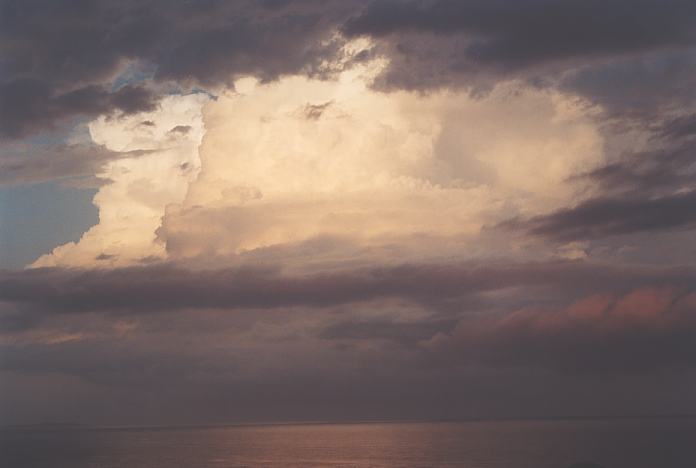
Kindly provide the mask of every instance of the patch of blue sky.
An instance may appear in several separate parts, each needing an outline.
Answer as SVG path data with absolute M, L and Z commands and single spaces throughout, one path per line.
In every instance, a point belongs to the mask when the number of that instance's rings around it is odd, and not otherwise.
M 98 222 L 98 209 L 91 203 L 97 190 L 64 186 L 57 182 L 7 187 L 0 187 L 0 269 L 19 269 L 34 261 L 41 255 L 49 252 L 55 247 L 71 241 L 77 241 L 85 231 Z

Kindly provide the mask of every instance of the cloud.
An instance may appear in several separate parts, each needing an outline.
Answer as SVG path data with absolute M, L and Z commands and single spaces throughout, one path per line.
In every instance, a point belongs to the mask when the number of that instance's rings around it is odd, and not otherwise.
M 157 97 L 167 93 L 171 84 L 177 89 L 201 86 L 214 90 L 227 87 L 242 76 L 255 76 L 266 83 L 291 74 L 325 78 L 370 58 L 383 57 L 389 62 L 375 85 L 392 89 L 428 89 L 448 86 L 486 92 L 497 82 L 518 78 L 548 87 L 557 85 L 612 107 L 636 108 L 635 99 L 648 106 L 650 101 L 683 99 L 690 91 L 685 78 L 693 67 L 687 51 L 694 46 L 694 6 L 687 0 L 601 2 L 530 0 L 512 3 L 501 1 L 368 1 L 352 2 L 301 0 L 290 2 L 227 2 L 216 0 L 197 3 L 153 1 L 98 2 L 33 0 L 24 2 L 3 0 L 0 38 L 4 45 L 4 78 L 0 84 L 1 117 L 0 134 L 15 139 L 53 126 L 61 120 L 80 115 L 94 115 L 150 109 Z M 357 36 L 371 37 L 373 46 L 353 55 L 347 54 L 344 46 Z M 654 93 L 654 84 L 661 83 L 661 91 Z M 114 83 L 127 85 L 114 91 Z
M 407 31 L 418 31 L 444 35 L 462 32 L 485 38 L 472 52 L 478 52 L 477 58 L 482 61 L 499 59 L 516 60 L 540 60 L 557 57 L 572 58 L 574 54 L 583 55 L 624 52 L 668 45 L 691 45 L 696 39 L 691 29 L 693 19 L 683 16 L 695 10 L 690 2 L 680 0 L 667 2 L 668 7 L 655 11 L 656 1 L 631 2 L 627 1 L 614 2 L 610 5 L 597 1 L 585 2 L 575 0 L 561 4 L 546 0 L 533 0 L 512 4 L 502 1 L 456 1 L 442 0 L 433 2 L 372 2 L 370 7 L 348 23 L 345 30 L 349 34 L 367 34 L 379 36 Z M 585 34 L 590 28 L 594 34 Z
M 645 269 L 567 262 L 541 265 L 407 265 L 397 268 L 294 277 L 274 270 L 190 271 L 164 266 L 90 271 L 43 269 L 3 273 L 0 282 L 3 306 L 0 312 L 0 368 L 3 394 L 15 404 L 1 409 L 4 421 L 27 419 L 36 414 L 71 414 L 63 409 L 74 393 L 25 391 L 39 379 L 54 390 L 63 379 L 70 379 L 80 398 L 81 422 L 139 423 L 244 420 L 350 417 L 471 417 L 560 415 L 682 410 L 692 405 L 692 392 L 682 392 L 694 377 L 694 270 L 684 269 Z M 109 396 L 119 412 L 102 412 L 98 403 Z M 146 398 L 155 392 L 158 405 Z
M 573 182 L 589 182 L 599 187 L 604 194 L 632 198 L 658 197 L 688 191 L 693 185 L 696 174 L 696 168 L 693 163 L 694 149 L 693 144 L 687 143 L 652 149 L 626 155 L 617 161 L 598 167 L 587 173 L 582 173 L 573 177 Z
M 487 72 L 489 79 L 511 73 L 539 72 L 550 65 L 566 69 L 605 58 L 672 48 L 693 47 L 696 37 L 693 33 L 693 3 L 678 0 L 665 3 L 654 1 L 620 1 L 609 4 L 598 1 L 573 1 L 560 3 L 546 0 L 535 0 L 510 3 L 502 1 L 459 1 L 440 0 L 432 2 L 413 1 L 395 2 L 373 1 L 368 8 L 346 23 L 344 31 L 348 36 L 367 35 L 380 39 L 393 64 L 385 74 L 383 83 L 392 87 L 432 87 L 476 83 L 476 77 Z
M 670 139 L 692 137 L 696 134 L 696 114 L 687 115 L 678 117 L 666 122 L 659 131 L 660 137 Z
M 525 309 L 500 317 L 480 316 L 462 320 L 451 333 L 441 333 L 423 344 L 428 348 L 440 354 L 440 359 L 505 366 L 537 366 L 554 368 L 565 372 L 588 371 L 626 371 L 643 370 L 667 365 L 694 366 L 693 338 L 696 333 L 696 296 L 693 292 L 664 288 L 646 288 L 635 290 L 620 296 L 590 296 L 559 310 Z
M 204 109 L 206 133 L 201 146 L 201 170 L 181 203 L 168 205 L 157 236 L 166 246 L 169 259 L 206 258 L 212 261 L 261 250 L 283 254 L 293 246 L 307 246 L 312 239 L 338 239 L 359 249 L 374 251 L 376 261 L 391 248 L 400 259 L 441 255 L 458 255 L 456 243 L 476 234 L 487 219 L 496 219 L 506 210 L 537 212 L 561 205 L 572 197 L 572 189 L 564 181 L 580 167 L 593 167 L 600 158 L 600 137 L 585 113 L 564 96 L 532 89 L 515 82 L 502 85 L 485 99 L 476 100 L 464 93 L 441 93 L 426 96 L 408 92 L 385 95 L 369 88 L 370 80 L 385 64 L 373 60 L 343 73 L 333 81 L 309 79 L 297 75 L 266 84 L 244 79 L 237 83 L 238 92 L 222 95 Z M 345 254 L 324 244 L 326 251 L 305 260 L 337 262 Z M 413 242 L 418 238 L 442 239 L 446 244 Z M 517 201 L 509 205 L 499 202 L 512 196 Z M 351 261 L 359 260 L 351 249 Z M 434 253 L 440 246 L 449 250 Z
M 486 99 L 475 99 L 463 92 L 423 95 L 407 91 L 386 95 L 370 88 L 371 81 L 386 64 L 373 59 L 338 74 L 331 81 L 292 75 L 267 84 L 251 77 L 235 81 L 236 90 L 211 99 L 202 93 L 164 98 L 157 110 L 119 118 L 99 117 L 88 124 L 92 144 L 120 156 L 102 164 L 93 159 L 97 177 L 109 181 L 94 198 L 100 210 L 100 223 L 85 234 L 80 242 L 63 246 L 37 260 L 32 266 L 110 267 L 113 263 L 94 260 L 101 254 L 110 255 L 119 266 L 137 264 L 145 258 L 199 261 L 213 267 L 243 261 L 242 255 L 311 269 L 347 261 L 369 265 L 442 256 L 468 257 L 481 227 L 518 213 L 541 213 L 572 201 L 575 189 L 565 181 L 582 168 L 594 168 L 601 159 L 601 138 L 589 115 L 572 98 L 513 82 L 501 84 Z M 355 43 L 353 54 L 370 44 Z
M 120 2 L 67 0 L 54 1 L 38 0 L 24 1 L 4 0 L 0 6 L 0 40 L 3 44 L 3 78 L 0 82 L 0 136 L 18 138 L 53 126 L 57 121 L 79 115 L 94 116 L 119 111 L 126 113 L 152 109 L 159 91 L 137 85 L 127 85 L 115 91 L 108 89 L 122 73 L 126 77 L 130 66 L 136 82 L 152 77 L 159 82 L 212 86 L 230 84 L 235 76 L 253 74 L 267 81 L 288 73 L 322 73 L 321 64 L 339 52 L 332 33 L 336 19 L 347 8 L 340 2 L 302 1 L 276 5 L 247 1 L 238 2 L 210 1 L 196 3 L 156 1 L 143 3 L 135 1 Z
M 125 86 L 114 92 L 110 92 L 102 87 L 95 85 L 84 86 L 58 95 L 45 83 L 30 79 L 18 79 L 14 81 L 0 83 L 0 137 L 20 138 L 42 128 L 52 128 L 56 122 L 67 117 L 80 116 L 92 117 L 103 114 L 120 113 L 125 115 L 156 109 L 156 96 L 149 90 L 141 86 Z
M 319 337 L 328 340 L 354 341 L 363 340 L 392 340 L 405 346 L 414 346 L 423 340 L 427 340 L 439 333 L 445 333 L 450 331 L 457 322 L 450 320 L 424 320 L 409 322 L 401 322 L 378 320 L 360 320 L 356 321 L 345 321 L 332 324 L 320 332 Z
M 125 152 L 111 151 L 103 146 L 85 143 L 61 144 L 47 144 L 35 145 L 12 142 L 0 146 L 0 185 L 10 186 L 39 183 L 51 181 L 58 181 L 64 184 L 85 187 L 98 187 L 110 181 L 96 176 L 104 173 L 104 168 L 111 161 L 123 158 L 135 158 L 148 154 L 148 151 L 136 150 Z
M 657 246 L 660 240 L 678 230 L 693 230 L 694 220 L 689 207 L 694 201 L 693 186 L 696 179 L 694 160 L 694 143 L 691 131 L 691 114 L 681 112 L 674 115 L 669 113 L 641 122 L 635 128 L 622 124 L 616 128 L 602 131 L 605 139 L 604 162 L 588 171 L 580 171 L 570 177 L 567 182 L 578 187 L 577 198 L 567 206 L 547 213 L 526 217 L 516 217 L 500 224 L 509 230 L 517 230 L 559 241 L 599 241 L 612 236 L 623 235 L 627 243 L 632 235 L 650 232 L 653 246 Z
M 587 290 L 622 289 L 631 285 L 665 283 L 677 286 L 693 281 L 693 272 L 687 268 L 672 268 L 610 267 L 606 265 L 565 261 L 567 262 L 490 264 L 486 263 L 405 264 L 388 267 L 357 268 L 308 274 L 284 273 L 280 268 L 252 266 L 209 270 L 193 270 L 172 265 L 158 265 L 98 270 L 60 269 L 36 269 L 14 272 L 5 272 L 0 280 L 2 301 L 29 305 L 49 311 L 78 312 L 97 310 L 132 311 L 150 311 L 215 308 L 276 308 L 300 306 L 322 307 L 392 298 L 400 298 L 418 303 L 435 305 L 511 288 L 553 288 L 558 293 L 577 294 Z
M 117 158 L 94 160 L 88 162 L 96 167 L 95 176 L 110 183 L 101 186 L 93 201 L 100 211 L 99 223 L 86 232 L 77 243 L 65 244 L 38 258 L 32 265 L 39 266 L 99 264 L 105 266 L 137 263 L 140 259 L 150 257 L 163 258 L 163 247 L 155 241 L 155 233 L 166 205 L 183 199 L 189 183 L 196 176 L 200 163 L 197 149 L 204 131 L 200 108 L 210 99 L 201 93 L 182 96 L 173 95 L 163 99 L 156 110 L 116 119 L 102 117 L 89 123 L 90 139 L 105 153 L 118 154 Z M 176 126 L 189 127 L 189 132 L 170 132 Z M 106 262 L 99 260 L 99 255 L 111 255 L 112 262 Z M 152 125 L 141 125 L 147 121 Z
M 503 222 L 498 226 L 505 229 L 514 230 L 520 229 L 534 235 L 544 236 L 561 241 L 583 240 L 646 231 L 656 231 L 681 228 L 686 229 L 692 228 L 696 222 L 696 214 L 693 209 L 696 199 L 696 192 L 692 191 L 653 199 L 626 199 L 594 198 L 583 202 L 575 207 L 562 209 L 558 211 L 524 220 L 514 219 Z
M 580 63 L 576 68 L 563 75 L 559 80 L 558 86 L 561 90 L 578 94 L 602 107 L 606 116 L 612 119 L 633 121 L 642 120 L 650 124 L 673 118 L 675 112 L 680 113 L 692 107 L 696 99 L 696 94 L 688 79 L 696 70 L 696 55 L 693 46 L 684 49 L 656 51 L 617 57 L 612 60 L 605 60 L 596 64 Z
M 694 223 L 682 199 L 693 185 L 693 144 L 689 117 L 694 103 L 693 87 L 688 83 L 694 67 L 694 37 L 692 20 L 680 16 L 694 7 L 687 2 L 669 2 L 667 6 L 650 2 L 556 2 L 540 1 L 518 2 L 404 2 L 376 2 L 346 24 L 344 31 L 348 36 L 368 36 L 375 41 L 374 53 L 388 58 L 388 64 L 374 82 L 379 89 L 465 89 L 481 99 L 501 82 L 513 77 L 532 86 L 555 89 L 582 99 L 580 104 L 595 119 L 602 137 L 602 161 L 588 170 L 578 169 L 567 181 L 578 189 L 565 206 L 548 210 L 548 216 L 540 213 L 512 216 L 517 219 L 503 225 L 561 241 L 595 242 L 612 235 L 670 231 L 675 228 L 689 229 Z
M 196 85 L 214 89 L 231 85 L 236 78 L 252 75 L 267 83 L 289 74 L 324 78 L 371 57 L 384 56 L 390 63 L 376 84 L 390 88 L 423 89 L 444 86 L 489 90 L 493 82 L 519 77 L 550 85 L 565 71 L 588 65 L 604 66 L 607 59 L 654 53 L 679 53 L 694 45 L 693 6 L 689 1 L 620 1 L 607 5 L 601 2 L 531 0 L 520 2 L 387 1 L 351 2 L 300 0 L 291 2 L 207 1 L 193 5 L 185 2 L 97 2 L 32 0 L 25 2 L 6 0 L 2 4 L 0 40 L 4 43 L 4 78 L 0 86 L 3 113 L 0 130 L 4 137 L 16 138 L 49 128 L 67 117 L 123 111 L 127 113 L 148 108 L 170 83 L 184 90 Z M 611 74 L 590 67 L 579 76 L 563 81 L 574 91 L 596 96 L 601 87 L 611 83 Z M 371 36 L 374 47 L 348 57 L 344 47 L 354 36 Z M 624 75 L 642 86 L 653 82 L 660 65 L 647 65 L 639 72 Z M 609 102 L 621 87 L 613 84 L 608 92 L 601 92 L 601 99 Z M 115 92 L 110 86 L 124 81 L 132 83 Z M 666 76 L 681 80 L 687 73 L 670 73 Z
M 188 125 L 178 125 L 174 127 L 168 132 L 174 134 L 178 133 L 182 135 L 185 135 L 192 130 L 192 126 Z

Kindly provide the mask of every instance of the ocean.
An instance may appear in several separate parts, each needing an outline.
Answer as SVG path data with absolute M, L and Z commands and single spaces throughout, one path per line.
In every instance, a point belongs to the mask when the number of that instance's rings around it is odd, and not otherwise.
M 522 421 L 494 421 L 427 423 L 302 424 L 153 428 L 39 428 L 7 429 L 0 431 L 0 466 L 7 468 L 175 468 L 221 467 L 409 467 L 524 468 L 567 468 L 579 462 L 590 462 L 605 468 L 696 468 L 696 418 L 652 418 L 647 419 Z

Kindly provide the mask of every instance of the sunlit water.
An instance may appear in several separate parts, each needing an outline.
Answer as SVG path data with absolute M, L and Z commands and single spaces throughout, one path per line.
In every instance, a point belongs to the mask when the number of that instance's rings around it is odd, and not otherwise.
M 523 468 L 566 468 L 577 462 L 591 461 L 608 468 L 696 468 L 696 419 L 676 419 L 476 422 L 458 423 L 387 423 L 244 426 L 230 427 L 135 429 L 0 430 L 0 466 L 10 468 L 32 467 L 101 468 L 124 467 L 135 468 L 246 467 L 414 467 Z

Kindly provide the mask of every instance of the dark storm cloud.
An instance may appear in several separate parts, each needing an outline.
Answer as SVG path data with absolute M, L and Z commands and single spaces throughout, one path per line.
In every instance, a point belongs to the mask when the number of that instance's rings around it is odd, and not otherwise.
M 584 174 L 579 174 L 573 177 L 574 181 L 594 183 L 600 187 L 604 193 L 612 193 L 624 196 L 640 197 L 665 195 L 680 190 L 687 190 L 694 186 L 696 179 L 696 168 L 693 164 L 696 153 L 696 148 L 691 144 L 684 144 L 674 147 L 664 148 L 627 155 L 620 160 L 600 167 Z
M 156 80 L 206 85 L 229 84 L 234 75 L 252 74 L 269 81 L 285 73 L 323 73 L 318 66 L 337 52 L 337 46 L 330 36 L 339 18 L 344 17 L 346 8 L 339 2 L 319 2 L 310 0 L 295 2 L 228 2 L 211 0 L 200 2 L 169 1 L 121 2 L 70 0 L 49 1 L 37 0 L 24 1 L 4 0 L 0 5 L 0 51 L 2 55 L 2 77 L 0 83 L 0 136 L 16 138 L 50 126 L 57 120 L 75 115 L 90 115 L 119 111 L 129 113 L 152 108 L 154 96 L 146 88 L 129 85 L 113 92 L 107 87 L 128 62 L 143 67 L 144 79 L 153 74 Z
M 142 86 L 125 86 L 113 93 L 100 86 L 92 85 L 77 88 L 61 94 L 56 92 L 48 83 L 33 79 L 18 79 L 0 84 L 0 136 L 16 138 L 25 136 L 39 129 L 52 128 L 58 120 L 73 116 L 93 116 L 115 112 L 128 114 L 156 109 L 156 98 L 152 92 Z
M 670 48 L 692 46 L 696 40 L 695 21 L 696 5 L 688 0 L 661 1 L 653 0 L 605 2 L 598 0 L 574 0 L 561 2 L 550 0 L 532 0 L 515 2 L 474 0 L 466 1 L 439 0 L 435 1 L 374 1 L 369 8 L 346 24 L 344 32 L 350 36 L 367 35 L 382 39 L 391 45 L 390 53 L 397 61 L 387 77 L 396 87 L 407 83 L 414 78 L 400 75 L 407 72 L 406 63 L 415 66 L 413 73 L 435 84 L 452 84 L 445 81 L 437 83 L 438 75 L 428 73 L 427 68 L 448 71 L 439 80 L 448 80 L 454 75 L 474 74 L 477 68 L 484 67 L 501 72 L 512 72 L 562 62 L 572 67 L 583 65 L 583 61 Z M 419 40 L 413 40 L 415 35 L 420 35 Z M 428 50 L 431 54 L 418 53 Z
M 691 114 L 682 116 L 666 121 L 658 131 L 658 135 L 663 138 L 674 139 L 692 137 L 696 136 L 696 114 Z
M 465 33 L 481 39 L 468 52 L 471 57 L 484 62 L 498 62 L 511 66 L 526 63 L 536 63 L 548 60 L 607 54 L 676 45 L 691 45 L 696 39 L 692 15 L 696 12 L 696 6 L 688 0 L 663 1 L 649 0 L 607 2 L 598 0 L 573 0 L 560 2 L 552 0 L 530 0 L 512 3 L 502 0 L 472 0 L 464 1 L 441 0 L 432 2 L 406 1 L 374 2 L 364 13 L 348 22 L 344 30 L 351 35 L 365 34 L 380 37 L 390 34 L 411 31 L 439 34 Z
M 505 416 L 518 415 L 590 414 L 607 411 L 647 412 L 654 408 L 644 402 L 669 400 L 696 368 L 694 343 L 696 336 L 696 272 L 688 268 L 617 267 L 576 262 L 516 264 L 411 265 L 291 277 L 276 270 L 233 269 L 214 271 L 189 271 L 167 266 L 89 271 L 47 269 L 3 273 L 0 282 L 0 367 L 3 389 L 23 417 L 33 412 L 38 398 L 64 409 L 71 392 L 36 393 L 38 379 L 47 382 L 39 388 L 61 388 L 60 379 L 74 379 L 80 391 L 81 418 L 90 423 L 103 416 L 111 423 L 164 423 L 195 417 L 198 421 L 308 419 Z M 112 400 L 119 414 L 100 413 L 104 399 L 129 393 L 133 401 Z M 681 392 L 687 396 L 673 406 L 681 409 L 692 403 L 691 392 Z M 447 315 L 437 313 L 442 300 L 449 306 Z M 131 308 L 132 314 L 111 313 L 113 308 Z M 476 309 L 469 309 L 469 296 L 477 295 Z M 92 410 L 85 398 L 99 402 Z M 146 396 L 157 395 L 156 406 Z M 20 387 L 34 390 L 11 393 Z
M 127 309 L 144 311 L 195 308 L 270 308 L 300 306 L 321 307 L 387 298 L 400 298 L 426 304 L 461 299 L 471 295 L 520 287 L 548 287 L 558 291 L 581 293 L 589 289 L 619 289 L 646 283 L 679 284 L 694 280 L 694 271 L 682 268 L 666 269 L 662 268 L 616 267 L 600 264 L 567 262 L 488 264 L 426 264 L 352 270 L 299 276 L 283 274 L 275 269 L 246 268 L 194 271 L 168 266 L 151 266 L 103 270 L 39 269 L 13 272 L 8 270 L 0 276 L 0 301 L 30 305 L 44 309 L 71 312 L 94 310 Z
M 647 231 L 656 231 L 681 228 L 693 228 L 696 223 L 696 191 L 649 199 L 633 198 L 595 198 L 587 200 L 572 208 L 565 208 L 549 214 L 535 217 L 528 220 L 513 219 L 500 224 L 499 227 L 511 230 L 522 230 L 534 235 L 544 236 L 561 241 L 588 240 L 609 236 Z
M 611 372 L 611 382 L 621 382 L 614 390 L 620 395 L 640 381 L 639 390 L 656 402 L 656 392 L 673 390 L 676 382 L 661 380 L 675 370 L 682 380 L 695 369 L 696 307 L 693 274 L 681 276 L 681 286 L 642 286 L 632 290 L 589 295 L 571 303 L 540 307 L 539 295 L 524 287 L 513 293 L 520 303 L 530 294 L 536 296 L 536 305 L 525 307 L 511 305 L 502 311 L 485 310 L 444 319 L 430 315 L 412 316 L 393 302 L 391 319 L 364 315 L 352 306 L 339 312 L 324 306 L 274 311 L 247 309 L 231 311 L 180 310 L 167 312 L 167 319 L 143 313 L 128 318 L 131 328 L 120 330 L 121 316 L 98 313 L 44 317 L 42 324 L 21 323 L 21 315 L 7 315 L 0 354 L 0 367 L 6 382 L 32 375 L 70 375 L 106 391 L 131 391 L 142 397 L 147 390 L 180 403 L 187 394 L 199 415 L 212 409 L 238 421 L 241 408 L 253 419 L 328 415 L 320 411 L 347 409 L 363 410 L 365 416 L 415 416 L 408 407 L 421 407 L 423 417 L 446 416 L 473 416 L 466 410 L 482 398 L 492 404 L 481 415 L 490 417 L 492 409 L 517 413 L 526 407 L 536 417 L 550 409 L 539 402 L 573 394 L 562 408 L 575 408 L 571 413 L 584 415 L 587 395 L 577 389 L 596 381 L 598 390 L 616 408 L 620 402 L 607 396 L 606 372 Z M 674 274 L 655 275 L 651 281 L 676 281 Z M 433 397 L 446 398 L 447 405 L 432 404 Z M 529 392 L 527 405 L 516 399 Z M 385 406 L 394 409 L 394 414 L 380 413 Z M 171 414 L 182 418 L 185 414 L 173 408 Z M 60 400 L 65 396 L 59 391 L 50 398 Z M 635 408 L 647 409 L 640 398 Z M 202 403 L 216 401 L 210 408 Z
M 619 58 L 595 64 L 578 64 L 579 69 L 564 75 L 558 83 L 561 90 L 583 96 L 591 102 L 600 105 L 606 116 L 615 119 L 634 121 L 643 121 L 648 125 L 670 119 L 669 114 L 676 109 L 688 108 L 696 102 L 696 90 L 691 79 L 696 71 L 696 51 L 691 47 L 683 50 L 640 54 L 626 58 Z
M 347 38 L 366 35 L 376 39 L 375 48 L 370 54 L 384 54 L 392 61 L 376 85 L 420 89 L 443 85 L 485 90 L 502 78 L 520 76 L 538 83 L 559 79 L 559 72 L 580 68 L 582 72 L 563 79 L 563 87 L 611 105 L 630 105 L 634 99 L 655 99 L 655 93 L 626 93 L 651 87 L 660 79 L 666 94 L 682 94 L 694 61 L 686 53 L 696 40 L 696 5 L 688 0 L 586 1 L 529 0 L 517 2 L 474 0 L 321 2 L 314 0 L 257 2 L 208 0 L 201 2 L 130 1 L 120 2 L 73 0 L 4 0 L 0 5 L 0 38 L 2 61 L 0 135 L 17 138 L 50 126 L 63 117 L 118 111 L 132 112 L 151 106 L 154 96 L 145 88 L 112 91 L 108 87 L 128 63 L 134 68 L 136 80 L 172 81 L 184 86 L 230 85 L 232 77 L 252 74 L 267 82 L 285 74 L 330 75 L 324 64 L 337 57 L 345 39 L 335 34 L 342 30 Z M 615 76 L 625 76 L 633 86 L 617 85 Z M 607 59 L 628 57 L 630 62 L 613 63 Z

